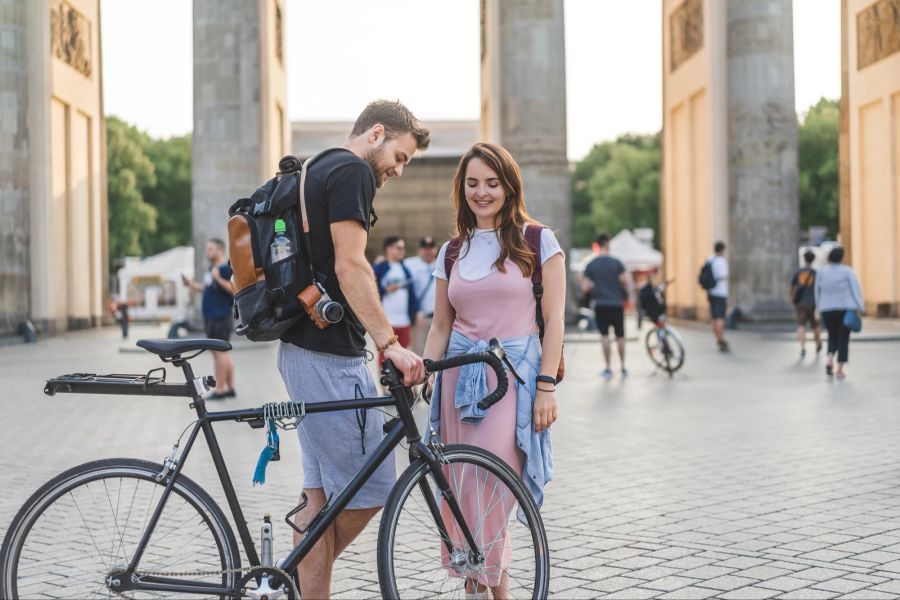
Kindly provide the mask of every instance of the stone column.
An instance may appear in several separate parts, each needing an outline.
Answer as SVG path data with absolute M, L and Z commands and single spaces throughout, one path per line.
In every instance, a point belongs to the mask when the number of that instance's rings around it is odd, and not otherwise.
M 198 278 L 207 268 L 204 249 L 209 237 L 226 239 L 227 209 L 237 199 L 247 197 L 266 179 L 274 176 L 278 161 L 287 149 L 287 136 L 283 39 L 283 3 L 279 0 L 193 0 L 194 90 L 194 124 L 192 148 L 192 219 L 193 241 L 197 251 L 195 264 Z
M 745 317 L 755 320 L 789 317 L 791 308 L 784 289 L 790 273 L 797 264 L 799 218 L 797 148 L 797 124 L 795 110 L 791 0 L 729 0 L 727 12 L 728 128 L 729 186 L 729 225 L 730 295 L 733 305 L 740 309 Z
M 30 150 L 28 134 L 27 113 L 28 104 L 27 5 L 20 0 L 0 0 L 0 37 L 5 41 L 0 47 L 0 101 L 7 116 L 0 119 L 0 334 L 14 333 L 19 323 L 29 318 L 30 301 L 29 208 L 29 168 Z
M 532 216 L 556 230 L 563 248 L 569 248 L 571 220 L 570 184 L 567 155 L 564 25 L 562 0 L 522 0 L 515 2 L 495 0 L 481 0 L 482 38 L 482 138 L 507 147 L 521 168 L 528 210 Z

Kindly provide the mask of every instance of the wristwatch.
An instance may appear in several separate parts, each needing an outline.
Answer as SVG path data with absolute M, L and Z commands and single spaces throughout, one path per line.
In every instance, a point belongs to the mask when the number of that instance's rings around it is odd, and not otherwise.
M 551 384 L 556 385 L 556 378 L 552 376 L 546 375 L 538 375 L 536 378 L 536 383 L 540 383 L 542 382 Z

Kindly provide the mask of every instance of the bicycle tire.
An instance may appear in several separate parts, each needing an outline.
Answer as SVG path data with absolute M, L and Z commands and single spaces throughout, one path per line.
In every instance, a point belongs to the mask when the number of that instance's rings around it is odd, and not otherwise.
M 461 498 L 462 481 L 474 481 L 477 491 L 479 471 L 491 478 L 482 489 L 482 500 L 490 481 L 497 480 L 487 502 L 488 508 L 497 507 L 494 518 L 506 516 L 492 542 L 480 540 L 490 528 L 476 522 L 467 523 L 486 556 L 481 572 L 469 577 L 446 566 L 448 557 L 433 516 L 427 512 L 427 503 L 412 501 L 416 506 L 406 504 L 423 485 L 434 494 L 434 481 L 427 463 L 420 458 L 406 469 L 392 489 L 380 522 L 377 547 L 378 572 L 382 595 L 386 598 L 422 598 L 463 597 L 467 582 L 478 581 L 481 586 L 491 586 L 490 578 L 506 578 L 510 588 L 509 598 L 546 598 L 549 590 L 549 547 L 542 519 L 538 508 L 519 476 L 496 456 L 482 449 L 465 445 L 450 445 L 443 450 L 444 469 L 455 496 Z M 403 563 L 397 564 L 398 551 L 400 556 L 431 561 L 430 572 L 422 572 Z M 528 557 L 529 551 L 515 552 L 508 547 L 519 540 L 524 545 L 531 544 L 532 557 Z M 496 489 L 502 483 L 517 503 L 507 507 L 506 493 L 497 494 Z M 433 528 L 431 541 L 425 540 L 419 524 Z M 491 557 L 508 552 L 505 567 Z M 458 533 L 452 535 L 456 549 L 465 545 Z M 397 532 L 402 519 L 412 527 Z M 504 542 L 500 549 L 493 546 L 501 535 Z M 420 547 L 413 549 L 404 540 L 413 540 Z M 528 575 L 529 559 L 533 562 L 533 575 Z M 449 511 L 442 508 L 441 513 L 449 518 Z M 398 550 L 397 546 L 406 546 L 406 550 Z M 466 499 L 478 494 L 467 494 Z M 491 515 L 491 509 L 482 514 Z
M 146 527 L 147 520 L 167 482 L 154 480 L 164 466 L 148 461 L 118 458 L 89 462 L 65 471 L 42 486 L 27 500 L 11 523 L 0 549 L 0 597 L 12 599 L 34 597 L 86 598 L 98 595 L 116 597 L 105 585 L 108 569 L 125 567 L 130 560 L 129 545 L 133 549 Z M 201 487 L 184 475 L 179 475 L 137 569 L 138 573 L 156 570 L 170 572 L 240 568 L 240 555 L 230 523 L 216 503 Z M 112 516 L 114 531 L 101 531 L 106 524 L 101 515 L 92 514 L 102 502 L 101 483 Z M 183 540 L 185 544 L 176 550 L 186 554 L 194 562 L 174 563 L 165 549 Z M 207 575 L 205 580 L 234 587 L 235 572 L 218 576 Z M 75 507 L 80 519 L 69 522 L 65 517 L 68 502 Z M 148 492 L 150 497 L 145 514 L 133 514 L 138 500 L 142 509 Z M 145 598 L 150 592 L 128 591 L 128 597 Z M 185 507 L 195 512 L 183 520 Z M 50 552 L 58 552 L 63 558 L 53 559 Z M 111 543 L 108 556 L 101 548 Z M 112 492 L 117 496 L 113 508 Z M 177 516 L 177 524 L 168 523 Z M 139 526 L 129 530 L 131 522 Z M 152 597 L 166 597 L 154 592 Z M 119 522 L 125 512 L 125 523 Z
M 667 326 L 665 328 L 666 335 L 664 340 L 659 344 L 654 344 L 655 340 L 659 340 L 659 334 L 657 328 L 650 329 L 645 337 L 645 347 L 652 362 L 658 367 L 668 372 L 670 375 L 677 371 L 683 366 L 685 358 L 684 346 L 677 331 Z M 667 344 L 674 341 L 673 345 L 678 349 L 674 352 L 672 351 L 666 352 L 660 349 L 660 345 L 664 343 Z M 670 357 L 674 357 L 673 361 Z

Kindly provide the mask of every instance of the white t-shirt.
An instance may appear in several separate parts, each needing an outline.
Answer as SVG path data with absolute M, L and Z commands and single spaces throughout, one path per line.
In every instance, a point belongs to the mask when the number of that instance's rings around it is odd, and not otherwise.
M 434 314 L 435 298 L 435 285 L 433 278 L 434 263 L 426 263 L 420 256 L 415 256 L 405 260 L 405 264 L 412 274 L 413 280 L 413 291 L 419 302 L 421 312 L 427 315 Z
M 728 296 L 728 283 L 729 269 L 727 260 L 724 256 L 714 255 L 710 257 L 713 274 L 717 281 L 716 285 L 708 291 L 710 295 L 727 298 Z
M 412 283 L 407 278 L 401 263 L 390 263 L 389 267 L 381 279 L 381 285 L 385 288 L 393 284 L 402 284 L 400 288 L 392 292 L 386 292 L 382 298 L 382 306 L 392 327 L 403 327 L 411 325 L 408 309 L 409 295 Z
M 461 278 L 470 281 L 474 281 L 485 277 L 497 269 L 494 265 L 500 254 L 500 243 L 494 229 L 476 229 L 470 241 L 471 250 L 467 241 L 463 243 L 456 264 Z M 555 255 L 564 253 L 554 233 L 548 228 L 543 228 L 541 235 L 541 261 L 543 265 Z M 448 277 L 445 271 L 445 257 L 449 240 L 441 248 L 435 264 L 434 276 L 447 281 Z

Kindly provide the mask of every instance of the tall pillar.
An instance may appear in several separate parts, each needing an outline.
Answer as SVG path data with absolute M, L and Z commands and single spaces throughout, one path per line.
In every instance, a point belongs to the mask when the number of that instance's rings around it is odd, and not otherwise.
M 29 145 L 27 119 L 28 95 L 27 17 L 28 6 L 20 0 L 0 0 L 0 35 L 6 42 L 0 46 L 0 99 L 11 118 L 0 119 L 0 334 L 14 332 L 19 323 L 29 318 L 30 285 L 29 226 Z
M 674 313 L 686 317 L 708 318 L 706 296 L 697 284 L 697 273 L 718 239 L 728 246 L 730 304 L 751 320 L 777 319 L 789 316 L 790 306 L 784 292 L 786 280 L 797 261 L 799 210 L 797 191 L 796 124 L 793 89 L 792 0 L 663 0 L 663 45 L 664 117 L 661 186 L 661 221 L 666 278 L 675 280 L 669 299 Z
M 275 175 L 279 159 L 288 151 L 289 136 L 286 115 L 286 101 L 284 35 L 284 0 L 194 0 L 193 9 L 194 85 L 194 125 L 192 147 L 192 226 L 198 274 L 206 270 L 205 243 L 209 238 L 226 238 L 227 208 L 237 199 L 247 197 L 265 180 Z
M 99 0 L 4 0 L 0 2 L 0 26 L 3 34 L 0 91 L 7 118 L 0 119 L 0 188 L 2 216 L 0 226 L 0 331 L 12 332 L 21 318 L 30 318 L 40 331 L 49 333 L 95 325 L 102 318 L 106 285 L 105 273 L 102 174 L 106 167 L 101 150 L 102 123 Z
M 509 150 L 521 168 L 528 211 L 532 216 L 555 230 L 564 249 L 569 247 L 571 236 L 570 182 L 567 155 L 564 26 L 562 0 L 522 0 L 515 2 L 496 0 L 481 0 L 482 58 L 482 138 L 502 145 Z
M 766 320 L 791 317 L 792 311 L 785 290 L 785 283 L 798 264 L 799 218 L 797 146 L 797 121 L 794 94 L 792 0 L 730 0 L 727 4 L 727 34 L 729 177 L 730 296 L 733 303 L 751 320 Z

